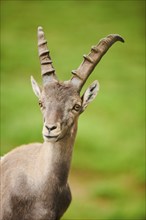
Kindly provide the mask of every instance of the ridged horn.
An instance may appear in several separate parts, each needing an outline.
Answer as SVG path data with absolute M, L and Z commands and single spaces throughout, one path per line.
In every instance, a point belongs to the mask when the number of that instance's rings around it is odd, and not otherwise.
M 87 55 L 83 55 L 84 59 L 84 60 L 78 68 L 77 70 L 73 70 L 72 72 L 73 76 L 71 79 L 72 84 L 73 84 L 78 88 L 76 89 L 80 92 L 87 79 L 90 75 L 94 69 L 95 67 L 101 59 L 102 57 L 115 42 L 118 41 L 124 42 L 124 40 L 120 35 L 116 34 L 113 34 L 109 35 L 105 38 L 101 39 L 97 45 L 91 47 L 91 52 Z
M 45 39 L 44 32 L 42 27 L 38 27 L 38 51 L 40 60 L 41 68 L 41 74 L 43 79 L 43 83 L 46 83 L 55 79 L 55 80 L 57 79 L 56 75 L 55 70 L 53 67 L 52 62 L 50 55 L 50 51 L 48 49 L 47 44 L 47 40 Z

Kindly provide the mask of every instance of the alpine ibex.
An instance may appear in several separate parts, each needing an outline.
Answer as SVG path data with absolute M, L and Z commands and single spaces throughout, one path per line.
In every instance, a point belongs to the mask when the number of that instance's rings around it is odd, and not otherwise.
M 98 45 L 92 47 L 91 51 L 88 55 L 84 55 L 84 60 L 77 70 L 72 70 L 73 76 L 69 81 L 59 82 L 54 69 L 52 63 L 42 27 L 38 27 L 38 48 L 41 66 L 41 71 L 43 82 L 43 88 L 40 87 L 35 80 L 31 77 L 32 88 L 35 94 L 38 98 L 44 121 L 42 133 L 44 141 L 43 143 L 35 143 L 21 146 L 11 151 L 2 158 L 1 165 L 1 220 L 59 220 L 67 209 L 71 201 L 71 194 L 69 186 L 67 182 L 70 166 L 74 142 L 77 130 L 77 123 L 79 115 L 84 111 L 87 106 L 96 96 L 99 90 L 99 85 L 97 81 L 94 81 L 85 92 L 81 98 L 80 96 L 80 92 L 87 79 L 99 61 L 109 48 L 117 41 L 124 42 L 123 38 L 116 34 L 112 34 L 101 40 Z

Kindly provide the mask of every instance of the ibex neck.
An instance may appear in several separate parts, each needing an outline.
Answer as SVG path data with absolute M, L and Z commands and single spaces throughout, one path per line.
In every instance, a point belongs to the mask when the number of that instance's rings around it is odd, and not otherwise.
M 56 142 L 44 142 L 43 144 L 44 158 L 48 165 L 48 172 L 47 170 L 49 177 L 51 174 L 53 180 L 54 177 L 55 182 L 56 182 L 62 185 L 66 184 L 70 167 L 71 160 L 72 156 L 72 152 L 75 138 L 77 129 L 77 124 L 75 124 L 67 135 L 62 139 Z

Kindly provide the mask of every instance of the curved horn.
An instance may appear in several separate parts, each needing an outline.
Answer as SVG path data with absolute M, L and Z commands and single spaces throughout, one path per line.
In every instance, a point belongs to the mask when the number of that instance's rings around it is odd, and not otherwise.
M 47 41 L 44 36 L 43 28 L 42 27 L 38 27 L 38 49 L 40 61 L 41 67 L 41 74 L 43 79 L 43 83 L 47 83 L 49 81 L 53 81 L 51 80 L 57 79 L 55 71 L 54 67 L 53 69 L 52 61 L 49 54 L 50 53 L 47 46 Z
M 87 79 L 94 69 L 95 67 L 98 63 L 102 57 L 115 42 L 118 41 L 124 42 L 124 39 L 120 36 L 116 34 L 112 34 L 110 35 L 109 35 L 105 38 L 100 40 L 98 44 L 96 46 L 92 46 L 91 48 L 91 52 L 87 55 L 83 55 L 84 59 L 84 60 L 78 68 L 77 70 L 73 70 L 72 73 L 74 75 L 71 79 L 71 82 L 76 86 L 79 93 L 85 83 Z

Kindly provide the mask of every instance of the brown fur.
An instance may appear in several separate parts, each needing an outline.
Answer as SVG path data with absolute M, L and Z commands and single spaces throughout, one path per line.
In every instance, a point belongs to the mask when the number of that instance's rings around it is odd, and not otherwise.
M 47 122 L 56 123 L 56 121 L 62 121 L 60 140 L 48 142 L 46 141 L 42 144 L 39 143 L 26 145 L 16 148 L 9 153 L 2 159 L 1 168 L 1 182 L 2 202 L 1 200 L 2 208 L 2 213 L 1 220 L 15 220 L 19 219 L 23 220 L 43 220 L 47 219 L 54 220 L 59 219 L 63 214 L 69 205 L 71 200 L 71 195 L 67 180 L 69 171 L 73 145 L 76 133 L 78 113 L 68 112 L 72 109 L 74 101 L 78 99 L 81 102 L 80 98 L 75 90 L 69 86 L 57 83 L 49 86 L 48 85 L 44 87 L 41 98 L 45 105 L 45 109 L 42 110 L 43 116 Z
M 67 183 L 71 160 L 74 141 L 76 135 L 78 118 L 83 109 L 87 104 L 84 98 L 81 99 L 77 91 L 70 82 L 60 83 L 56 81 L 45 85 L 39 92 L 38 87 L 35 81 L 34 92 L 37 88 L 37 95 L 41 104 L 41 110 L 43 115 L 44 121 L 43 131 L 44 143 L 42 144 L 37 143 L 20 146 L 4 156 L 1 162 L 1 216 L 1 220 L 59 220 L 68 207 L 71 201 L 71 194 L 68 183 Z M 76 108 L 73 106 L 78 105 Z

